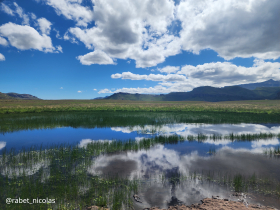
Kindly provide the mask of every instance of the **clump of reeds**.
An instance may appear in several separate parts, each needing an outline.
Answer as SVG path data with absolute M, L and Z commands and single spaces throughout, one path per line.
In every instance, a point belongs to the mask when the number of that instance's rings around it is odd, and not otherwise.
M 276 157 L 280 157 L 280 147 L 278 146 L 279 147 L 272 148 L 266 149 L 268 148 L 264 149 L 263 153 L 268 156 L 273 157 L 273 156 Z

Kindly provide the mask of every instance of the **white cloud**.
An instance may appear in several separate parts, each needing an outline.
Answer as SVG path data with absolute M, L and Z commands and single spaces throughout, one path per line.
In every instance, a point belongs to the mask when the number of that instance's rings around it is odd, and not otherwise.
M 174 11 L 175 7 L 173 1 L 169 0 L 154 0 L 152 4 L 149 0 L 122 1 L 120 0 L 106 0 L 102 1 L 98 0 L 94 0 L 94 9 L 92 12 L 95 23 L 94 27 L 85 29 L 77 27 L 68 29 L 66 38 L 69 38 L 69 34 L 71 34 L 86 45 L 88 49 L 93 49 L 101 50 L 112 58 L 116 58 L 125 59 L 130 58 L 136 60 L 137 67 L 144 67 L 153 66 L 164 61 L 167 56 L 174 55 L 180 51 L 180 46 L 178 46 L 178 38 L 168 34 L 167 28 L 174 18 Z M 148 49 L 143 50 L 143 46 Z
M 158 85 L 148 88 L 122 88 L 113 92 L 115 93 L 119 92 L 136 93 L 145 93 L 150 94 L 159 93 L 182 92 L 191 91 L 194 87 L 207 86 L 221 87 L 242 84 L 257 82 L 262 82 L 271 79 L 280 80 L 280 62 L 266 62 L 255 58 L 253 67 L 238 66 L 229 62 L 206 63 L 201 65 L 194 66 L 190 65 L 186 65 L 181 68 L 182 69 L 174 74 L 161 75 L 161 74 L 140 75 L 129 72 L 118 73 L 111 75 L 111 78 L 116 79 L 144 80 L 157 81 L 161 81 Z
M 160 68 L 156 69 L 162 73 L 170 73 L 168 74 L 173 73 L 174 73 L 180 70 L 180 67 L 178 66 L 166 66 L 166 67 L 159 69 Z
M 59 31 L 57 29 L 53 28 L 53 29 L 56 33 L 56 38 L 61 39 L 63 38 L 61 37 Z
M 27 25 L 29 25 L 29 19 L 28 15 L 25 14 L 23 10 L 19 5 L 18 7 L 18 4 L 14 2 L 14 6 L 16 7 L 15 12 L 16 13 L 20 16 L 19 17 L 23 19 L 23 20 L 22 24 Z
M 7 46 L 8 44 L 7 40 L 5 38 L 1 37 L 0 38 L 0 45 Z
M 52 23 L 45 18 L 41 18 L 37 20 L 41 31 L 43 35 L 44 34 L 49 35 L 50 33 Z
M 97 91 L 97 89 L 92 89 L 95 91 Z
M 108 89 L 105 89 L 101 90 L 98 92 L 99 94 L 106 93 L 114 93 L 110 90 Z
M 280 8 L 280 1 L 276 0 L 272 0 L 268 1 L 264 0 L 214 0 L 204 1 L 189 0 L 185 1 L 181 1 L 177 8 L 176 15 L 182 23 L 182 29 L 180 33 L 182 48 L 184 50 L 190 51 L 197 53 L 204 49 L 213 49 L 222 57 L 226 59 L 232 59 L 236 57 L 241 57 L 245 58 L 253 56 L 262 59 L 277 59 L 280 55 L 280 48 L 279 44 L 280 40 L 280 27 L 279 23 L 280 15 L 277 8 Z
M 3 3 L 1 3 L 1 10 L 10 15 L 14 16 L 14 13 L 12 9 L 10 9 L 10 7 Z
M 193 78 L 194 79 L 198 79 L 207 82 L 209 85 L 218 87 L 241 84 L 241 83 L 260 82 L 271 79 L 280 80 L 280 63 L 276 62 L 266 62 L 259 60 L 255 60 L 253 67 L 248 67 L 238 66 L 231 63 L 227 62 L 206 63 L 202 65 L 193 66 L 189 65 L 182 67 L 181 71 L 177 72 L 179 74 L 184 74 L 188 77 L 191 82 Z
M 57 51 L 55 52 L 59 53 L 59 52 L 63 53 L 62 47 L 59 45 L 57 46 L 56 47 L 56 48 Z
M 1 141 L 0 144 L 0 151 L 2 149 L 6 146 L 6 142 Z
M 0 61 L 5 61 L 5 56 L 4 55 L 0 53 Z
M 136 67 L 148 67 L 155 66 L 160 63 L 164 62 L 167 57 L 177 54 L 184 50 L 198 54 L 202 50 L 207 49 L 211 49 L 217 52 L 222 57 L 226 59 L 231 59 L 237 57 L 254 57 L 262 59 L 275 59 L 280 57 L 279 35 L 280 31 L 279 19 L 280 15 L 277 9 L 280 5 L 279 0 L 249 0 L 245 1 L 241 0 L 211 0 L 207 1 L 185 0 L 176 5 L 173 0 L 136 0 L 132 1 L 126 0 L 93 0 L 94 9 L 82 6 L 82 0 L 47 0 L 47 4 L 54 7 L 57 13 L 63 15 L 67 18 L 76 21 L 79 26 L 86 26 L 94 21 L 95 25 L 91 28 L 79 27 L 70 28 L 63 37 L 73 42 L 82 41 L 88 49 L 93 49 L 102 51 L 112 59 L 131 59 L 136 61 Z M 172 26 L 179 23 L 182 28 L 179 32 L 179 36 L 172 31 Z M 175 69 L 163 69 L 162 72 L 171 73 L 175 72 Z M 88 65 L 96 63 L 94 62 L 81 63 Z
M 21 50 L 26 50 L 33 49 L 45 52 L 57 52 L 55 48 L 53 47 L 52 42 L 50 37 L 46 35 L 45 34 L 41 35 L 33 28 L 29 26 L 24 26 L 18 25 L 10 22 L 0 26 L 0 34 L 8 39 L 11 45 Z
M 115 79 L 120 78 L 124 79 L 137 80 L 142 80 L 159 81 L 166 81 L 171 82 L 182 81 L 186 81 L 186 77 L 182 75 L 170 74 L 167 75 L 155 74 L 144 75 L 134 74 L 130 72 L 122 72 L 124 73 L 120 74 L 119 73 L 111 75 L 111 78 Z
M 60 89 L 63 89 L 63 87 L 60 87 Z
M 29 16 L 26 14 L 25 14 L 23 10 L 17 3 L 13 2 L 13 7 L 15 7 L 15 8 L 13 11 L 10 7 L 3 3 L 1 3 L 1 10 L 10 15 L 13 16 L 16 14 L 22 19 L 22 24 L 27 25 L 29 25 Z M 31 16 L 32 18 L 34 14 L 32 12 Z
M 31 13 L 31 18 L 34 20 L 38 19 L 37 18 L 35 14 L 33 13 Z
M 81 93 L 83 92 L 79 90 L 79 91 L 76 92 Z
M 77 59 L 84 65 L 101 64 L 115 64 L 113 60 L 107 54 L 102 51 L 98 50 L 93 51 L 95 52 L 91 52 L 87 54 L 82 56 L 78 56 Z
M 62 15 L 68 19 L 73 20 L 78 23 L 77 24 L 77 25 L 86 27 L 88 23 L 92 21 L 93 19 L 93 14 L 91 9 L 87 7 L 81 6 L 82 0 L 58 0 L 60 1 L 54 0 L 45 0 L 46 4 L 53 7 L 58 15 Z

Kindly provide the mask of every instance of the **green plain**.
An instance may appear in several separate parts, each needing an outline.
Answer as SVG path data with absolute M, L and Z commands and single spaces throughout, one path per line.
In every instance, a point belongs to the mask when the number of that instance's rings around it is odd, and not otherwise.
M 132 111 L 171 112 L 218 112 L 241 113 L 255 113 L 280 114 L 280 100 L 263 100 L 241 101 L 215 102 L 193 101 L 155 101 L 151 102 L 143 101 L 109 100 L 4 100 L 0 100 L 0 114 L 17 113 L 25 113 L 48 112 L 80 111 Z

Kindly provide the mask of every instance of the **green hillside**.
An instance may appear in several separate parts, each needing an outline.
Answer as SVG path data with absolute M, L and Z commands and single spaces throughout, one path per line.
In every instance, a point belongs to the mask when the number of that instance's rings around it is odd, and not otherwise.
M 258 87 L 260 88 L 256 88 L 256 89 L 252 91 L 259 95 L 264 97 L 268 97 L 265 99 L 275 99 L 279 96 L 277 95 L 280 94 L 280 87 Z

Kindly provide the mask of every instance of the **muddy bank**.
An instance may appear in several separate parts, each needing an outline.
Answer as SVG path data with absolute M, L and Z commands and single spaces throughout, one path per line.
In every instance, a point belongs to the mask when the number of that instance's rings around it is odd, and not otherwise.
M 182 205 L 178 206 L 171 206 L 167 209 L 170 210 L 252 210 L 261 209 L 270 210 L 274 210 L 277 208 L 266 206 L 268 207 L 257 205 L 250 205 L 241 201 L 242 202 L 235 201 L 231 201 L 227 199 L 220 199 L 216 197 L 212 197 L 214 198 L 206 198 L 202 200 L 200 204 L 193 204 L 190 206 Z M 142 210 L 167 210 L 165 209 L 161 209 L 157 207 L 154 207 L 150 208 L 146 208 Z

